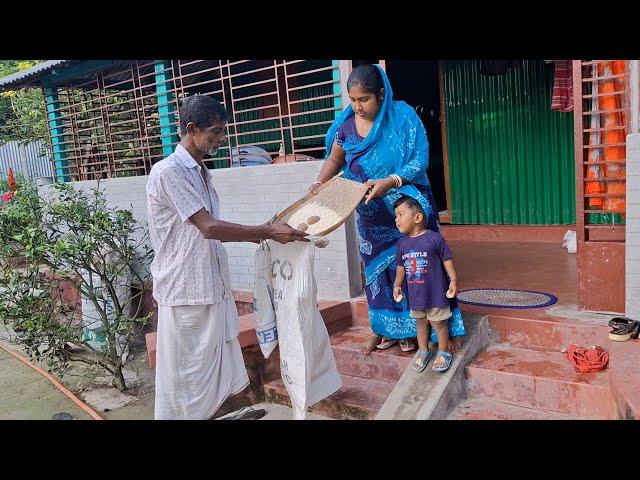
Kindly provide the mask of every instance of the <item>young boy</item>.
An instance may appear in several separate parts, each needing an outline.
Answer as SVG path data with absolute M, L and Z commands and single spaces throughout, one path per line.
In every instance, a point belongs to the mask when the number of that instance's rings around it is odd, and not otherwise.
M 449 335 L 447 320 L 452 316 L 449 300 L 457 294 L 457 278 L 452 259 L 452 253 L 441 235 L 426 228 L 426 218 L 421 206 L 414 198 L 402 197 L 395 203 L 396 225 L 400 232 L 406 235 L 398 241 L 396 257 L 396 275 L 393 292 L 394 299 L 399 303 L 402 299 L 402 286 L 406 276 L 407 282 L 407 292 L 411 318 L 416 318 L 417 334 L 419 349 L 411 368 L 415 371 L 422 372 L 433 355 L 428 346 L 430 324 L 436 331 L 438 342 L 438 351 L 432 370 L 440 372 L 446 371 L 451 364 L 452 356 L 448 351 Z M 448 283 L 443 266 L 450 279 Z

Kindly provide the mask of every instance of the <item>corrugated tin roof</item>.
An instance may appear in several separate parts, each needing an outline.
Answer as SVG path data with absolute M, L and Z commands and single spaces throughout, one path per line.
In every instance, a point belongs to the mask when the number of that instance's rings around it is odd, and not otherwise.
M 0 78 L 0 91 L 5 90 L 9 90 L 17 88 L 32 87 L 40 86 L 38 80 L 41 74 L 50 70 L 57 66 L 60 66 L 73 61 L 71 60 L 49 60 L 25 70 L 20 71 L 10 75 Z

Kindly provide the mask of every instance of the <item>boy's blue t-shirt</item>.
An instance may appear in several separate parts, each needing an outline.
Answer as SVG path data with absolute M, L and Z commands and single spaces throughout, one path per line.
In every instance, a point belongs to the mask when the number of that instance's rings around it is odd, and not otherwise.
M 405 267 L 409 308 L 413 310 L 424 310 L 430 308 L 450 306 L 450 301 L 446 296 L 449 284 L 442 262 L 453 256 L 443 237 L 437 232 L 427 230 L 426 232 L 416 237 L 403 236 L 398 242 L 396 256 L 396 264 Z

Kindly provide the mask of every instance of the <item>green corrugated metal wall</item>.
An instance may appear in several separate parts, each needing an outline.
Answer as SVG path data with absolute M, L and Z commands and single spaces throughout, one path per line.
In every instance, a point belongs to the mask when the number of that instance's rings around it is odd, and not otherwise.
M 510 69 L 506 75 L 487 76 L 480 74 L 480 61 L 444 61 L 445 96 L 452 222 L 458 224 L 575 224 L 575 180 L 573 126 L 573 114 L 557 112 L 550 110 L 553 81 L 553 67 L 541 61 L 524 60 L 522 68 Z

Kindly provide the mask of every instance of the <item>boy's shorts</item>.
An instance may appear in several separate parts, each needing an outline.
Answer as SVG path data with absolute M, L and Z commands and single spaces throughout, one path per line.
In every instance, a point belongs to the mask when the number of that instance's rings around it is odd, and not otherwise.
M 439 307 L 431 308 L 424 310 L 410 310 L 410 316 L 415 319 L 420 319 L 425 318 L 431 322 L 438 322 L 448 320 L 452 315 L 450 307 Z

